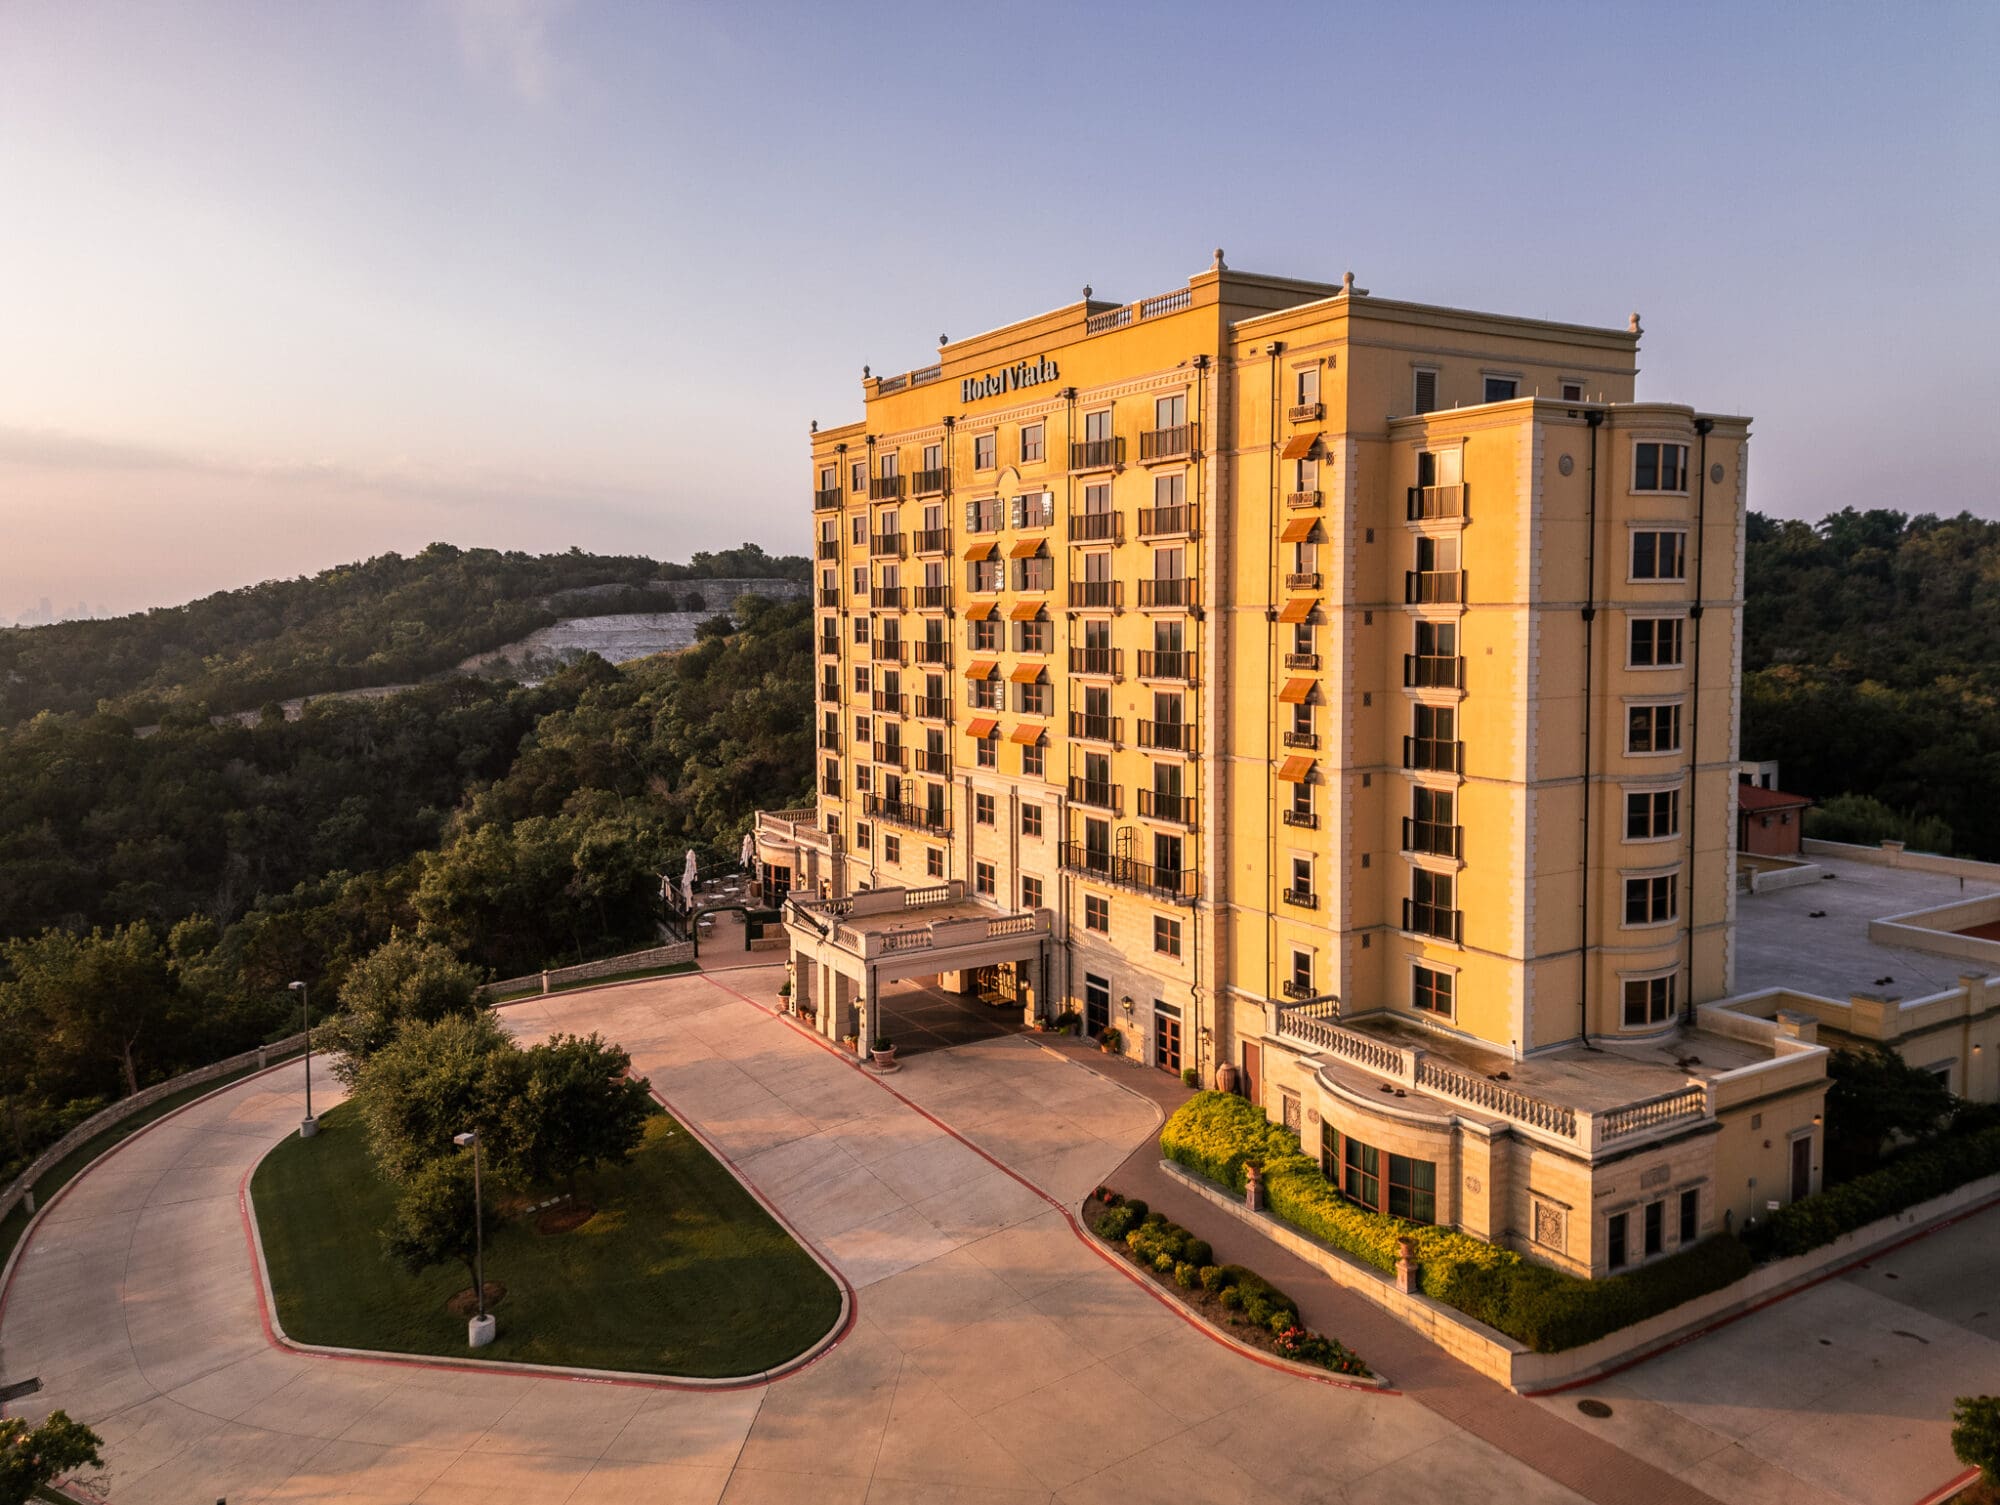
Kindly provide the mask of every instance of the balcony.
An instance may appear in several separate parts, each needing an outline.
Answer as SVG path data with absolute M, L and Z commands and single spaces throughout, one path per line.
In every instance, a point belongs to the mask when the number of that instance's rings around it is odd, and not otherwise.
M 1313 909 L 1317 908 L 1317 896 L 1312 891 L 1293 888 L 1287 888 L 1282 893 L 1282 899 L 1284 903 L 1298 908 Z
M 949 553 L 951 546 L 951 531 L 947 528 L 916 530 L 913 534 L 912 551 L 919 555 Z
M 1073 674 L 1109 676 L 1122 674 L 1122 649 L 1107 647 L 1073 647 L 1069 648 L 1068 661 L 1069 672 Z
M 949 479 L 949 470 L 945 468 L 918 470 L 912 477 L 912 491 L 915 496 L 941 495 L 948 489 Z
M 817 605 L 822 608 L 838 608 L 841 603 L 841 594 L 837 588 L 822 588 L 817 591 Z
M 871 645 L 871 658 L 878 662 L 891 662 L 899 664 L 905 662 L 905 647 L 899 639 L 875 639 Z
M 1169 721 L 1140 719 L 1138 723 L 1139 746 L 1146 749 L 1172 751 L 1191 755 L 1196 749 L 1195 724 L 1185 721 Z
M 1464 754 L 1464 743 L 1460 741 L 1404 736 L 1403 741 L 1403 765 L 1406 769 L 1463 774 Z
M 902 587 L 875 587 L 870 592 L 870 600 L 872 608 L 901 610 L 905 608 L 906 589 Z
M 1064 842 L 1060 849 L 1060 862 L 1064 868 L 1080 872 L 1111 884 L 1169 900 L 1192 902 L 1198 891 L 1198 878 L 1192 870 L 1165 868 L 1081 844 Z
M 872 691 L 871 702 L 874 711 L 899 716 L 907 715 L 907 697 L 901 693 L 878 690 Z
M 949 834 L 950 822 L 948 809 L 942 806 L 930 807 L 902 801 L 891 801 L 880 796 L 870 795 L 865 802 L 866 813 L 871 817 L 903 826 L 937 834 Z
M 1319 826 L 1319 818 L 1317 812 L 1286 807 L 1281 813 L 1282 823 L 1289 827 L 1311 830 L 1316 830 Z
M 1196 804 L 1193 796 L 1141 788 L 1138 792 L 1138 813 L 1142 817 L 1193 827 L 1196 819 Z
M 1124 464 L 1124 440 L 1119 438 L 1072 442 L 1069 446 L 1070 455 L 1069 468 L 1073 471 L 1084 471 L 1110 468 Z
M 1196 593 L 1195 580 L 1189 576 L 1169 579 L 1143 579 L 1139 581 L 1139 604 L 1141 608 L 1184 608 L 1194 604 Z
M 1138 536 L 1143 539 L 1163 536 L 1186 535 L 1192 531 L 1194 515 L 1192 507 L 1184 505 L 1156 508 L 1140 508 L 1138 514 Z
M 872 745 L 872 759 L 875 763 L 887 765 L 900 769 L 906 767 L 906 753 L 900 743 L 889 743 L 877 741 Z
M 1317 752 L 1320 746 L 1320 738 L 1317 733 L 1305 730 L 1291 729 L 1284 732 L 1282 740 L 1285 747 Z
M 821 635 L 817 645 L 817 652 L 822 655 L 837 656 L 840 650 L 840 643 L 837 636 L 831 634 Z
M 894 500 L 900 499 L 903 493 L 902 476 L 873 477 L 869 482 L 869 499 L 873 501 Z
M 1312 998 L 1314 994 L 1313 986 L 1310 982 L 1296 979 L 1288 979 L 1281 986 L 1282 995 L 1288 999 L 1301 1000 Z
M 1141 464 L 1192 457 L 1195 451 L 1197 440 L 1197 425 L 1182 424 L 1169 427 L 1143 431 L 1139 434 L 1139 456 Z
M 912 712 L 917 719 L 947 721 L 951 719 L 951 701 L 945 697 L 934 697 L 918 696 L 913 701 Z
M 1072 608 L 1101 608 L 1122 609 L 1122 581 L 1101 580 L 1071 581 L 1068 588 L 1068 605 Z
M 1068 537 L 1071 542 L 1122 542 L 1122 514 L 1115 512 L 1073 514 L 1068 520 Z
M 949 587 L 945 585 L 925 585 L 912 588 L 915 608 L 919 610 L 936 610 L 945 609 L 949 604 Z
M 1404 686 L 1412 688 L 1464 689 L 1464 659 L 1456 656 L 1406 654 L 1404 658 Z
M 1407 520 L 1414 521 L 1463 518 L 1466 514 L 1469 487 L 1463 485 L 1411 487 L 1407 489 Z
M 1323 494 L 1320 490 L 1307 490 L 1293 491 L 1286 494 L 1286 504 L 1288 508 L 1314 508 L 1322 505 Z
M 1194 653 L 1187 650 L 1141 650 L 1139 654 L 1139 676 L 1143 679 L 1154 679 L 1194 683 Z
M 843 495 L 841 488 L 837 487 L 818 489 L 813 492 L 813 510 L 822 510 L 837 509 L 842 505 Z
M 918 664 L 947 667 L 951 664 L 951 644 L 946 641 L 918 641 L 911 644 L 912 661 Z M 920 596 L 918 603 L 920 607 L 926 604 Z M 919 587 L 919 592 L 930 588 Z
M 1465 599 L 1464 583 L 1465 575 L 1463 571 L 1405 571 L 1405 599 L 1407 604 L 1425 604 L 1458 603 Z
M 1284 574 L 1284 588 L 1296 590 L 1319 590 L 1322 576 L 1316 571 L 1295 571 Z
M 1402 821 L 1402 851 L 1463 860 L 1463 827 L 1458 825 L 1416 820 L 1406 816 Z
M 949 778 L 951 772 L 950 757 L 946 751 L 918 748 L 913 751 L 914 768 L 918 772 Z
M 1073 804 L 1107 812 L 1116 815 L 1122 814 L 1122 791 L 1119 786 L 1106 782 L 1096 782 L 1073 776 L 1068 779 L 1069 799 Z
M 1316 402 L 1295 404 L 1287 409 L 1287 421 L 1294 424 L 1323 420 L 1325 410 L 1323 402 Z
M 835 683 L 829 682 L 822 682 L 819 688 L 819 700 L 824 703 L 838 703 L 841 698 L 839 686 Z
M 1122 743 L 1122 718 L 1106 715 L 1097 715 L 1081 712 L 1071 712 L 1069 718 L 1069 734 L 1073 739 L 1111 743 L 1115 745 Z
M 1303 652 L 1289 652 L 1282 657 L 1285 669 L 1296 669 L 1316 671 L 1320 668 L 1320 657 L 1319 653 Z
M 822 795 L 832 798 L 838 798 L 842 796 L 842 788 L 841 781 L 837 778 L 830 778 L 823 775 L 819 785 Z
M 817 541 L 815 551 L 816 559 L 823 562 L 839 560 L 840 547 L 837 540 L 822 539 Z
M 1402 929 L 1407 932 L 1436 938 L 1455 943 L 1462 942 L 1462 911 L 1405 898 L 1402 902 Z
M 905 553 L 904 535 L 899 532 L 895 533 L 870 535 L 870 555 L 877 558 L 886 557 L 903 558 Z

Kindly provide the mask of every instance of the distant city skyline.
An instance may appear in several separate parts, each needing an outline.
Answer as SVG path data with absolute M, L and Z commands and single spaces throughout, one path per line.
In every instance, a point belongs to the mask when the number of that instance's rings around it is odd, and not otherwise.
M 1233 266 L 1335 282 L 1349 268 L 1377 295 L 1619 327 L 1642 314 L 1641 397 L 1687 394 L 1754 418 L 1750 504 L 1772 515 L 1815 518 L 1844 506 L 2000 516 L 1985 454 L 2000 299 L 1989 265 L 2000 209 L 1989 191 L 2000 113 L 1986 67 L 2000 49 L 2000 11 L 1988 5 L 1598 8 L 1382 7 L 1012 6 L 1004 16 L 899 6 L 643 5 L 600 0 L 364 0 L 336 7 L 30 0 L 0 11 L 0 195 L 33 211 L 0 219 L 6 339 L 0 386 L 0 621 L 64 601 L 124 613 L 430 543 L 674 557 L 746 541 L 802 552 L 807 423 L 857 417 L 862 364 L 900 372 L 1007 310 L 1022 318 L 1080 295 L 1130 299 L 1177 286 L 1223 245 Z

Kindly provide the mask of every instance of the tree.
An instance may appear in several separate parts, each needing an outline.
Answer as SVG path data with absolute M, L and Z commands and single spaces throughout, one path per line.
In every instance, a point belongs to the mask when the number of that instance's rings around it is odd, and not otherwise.
M 1830 1179 L 1848 1179 L 1873 1167 L 1893 1135 L 1923 1140 L 1936 1132 L 1953 1111 L 1954 1097 L 1935 1075 L 1910 1065 L 1894 1052 L 1880 1045 L 1858 1050 L 1835 1050 L 1829 1063 L 1830 1085 L 1826 1094 L 1827 1150 Z
M 1954 1453 L 1962 1464 L 1980 1469 L 1982 1478 L 1989 1488 L 2000 1484 L 2000 1396 L 1966 1396 L 1956 1399 L 1953 1413 L 1954 1425 L 1951 1436 Z
M 84 1466 L 102 1468 L 101 1438 L 87 1426 L 73 1420 L 62 1410 L 53 1411 L 39 1426 L 30 1427 L 25 1420 L 14 1418 L 0 1419 L 0 1505 L 23 1505 L 34 1497 L 36 1490 Z
M 340 1057 L 333 1070 L 348 1085 L 354 1084 L 371 1057 L 390 1043 L 406 1023 L 430 1024 L 449 1017 L 469 1017 L 477 1011 L 480 974 L 460 960 L 445 946 L 395 934 L 351 969 L 339 991 L 340 1012 L 327 1022 L 319 1041 L 321 1048 Z
M 475 1178 L 471 1152 L 454 1151 L 452 1155 L 429 1162 L 414 1174 L 404 1186 L 390 1224 L 380 1233 L 385 1254 L 413 1275 L 455 1260 L 464 1264 L 471 1275 L 475 1269 L 476 1235 Z M 484 1210 L 489 1229 L 498 1219 L 490 1205 Z
M 521 1092 L 523 1055 L 487 1012 L 403 1024 L 393 1039 L 369 1058 L 356 1078 L 355 1093 L 377 1167 L 392 1180 L 409 1181 L 430 1162 L 454 1155 L 453 1135 L 472 1129 L 481 1133 L 489 1160 L 497 1166 L 512 1164 L 513 1154 L 505 1130 L 508 1103 Z
M 51 929 L 34 938 L 7 942 L 3 952 L 14 979 L 4 986 L 14 995 L 0 1012 L 26 1011 L 37 1018 L 45 1034 L 39 1053 L 44 1060 L 71 1076 L 75 1092 L 87 1091 L 91 1064 L 114 1066 L 128 1094 L 139 1091 L 137 1052 L 141 1039 L 167 1012 L 173 989 L 166 957 L 151 927 L 142 923 L 76 935 Z
M 623 1162 L 640 1143 L 654 1106 L 644 1081 L 629 1077 L 629 1053 L 594 1034 L 589 1036 L 559 1035 L 526 1051 L 520 1091 L 506 1106 L 506 1137 L 513 1170 L 529 1184 L 563 1183 L 573 1195 L 578 1174 L 601 1166 Z

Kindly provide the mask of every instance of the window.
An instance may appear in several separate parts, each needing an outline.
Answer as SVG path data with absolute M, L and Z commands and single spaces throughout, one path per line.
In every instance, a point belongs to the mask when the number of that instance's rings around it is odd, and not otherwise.
M 1312 786 L 1303 780 L 1291 784 L 1292 792 L 1290 809 L 1296 823 L 1312 826 L 1313 809 Z
M 1153 949 L 1157 953 L 1171 957 L 1180 957 L 1182 949 L 1182 929 L 1180 920 L 1162 916 L 1155 916 L 1153 924 Z
M 1562 401 L 1569 402 L 1580 402 L 1584 400 L 1584 386 L 1583 382 L 1565 380 L 1560 383 L 1560 396 Z
M 1679 666 L 1683 661 L 1685 619 L 1680 617 L 1658 618 L 1635 617 L 1630 620 L 1630 644 L 1628 667 L 1637 668 Z
M 1625 880 L 1625 924 L 1630 925 L 1645 925 L 1663 923 L 1674 919 L 1677 908 L 1677 873 L 1629 879 Z
M 1025 910 L 1033 910 L 1042 907 L 1043 899 L 1043 883 L 1039 877 L 1022 877 L 1021 882 L 1021 907 Z
M 998 531 L 1002 525 L 1003 512 L 1000 500 L 997 496 L 974 500 L 966 502 L 966 529 L 968 533 L 977 534 Z
M 1418 964 L 1413 969 L 1413 1007 L 1419 1011 L 1430 1013 L 1449 1019 L 1453 1013 L 1455 978 L 1454 974 Z
M 1185 506 L 1186 490 L 1186 474 L 1177 471 L 1154 476 L 1154 508 L 1157 513 L 1174 513 Z M 1185 517 L 1170 515 L 1155 517 L 1154 527 L 1161 532 L 1184 531 L 1188 525 Z
M 1620 1213 L 1607 1219 L 1606 1264 L 1611 1269 L 1621 1269 L 1628 1263 L 1628 1214 Z
M 820 467 L 818 489 L 822 491 L 833 490 L 837 488 L 837 469 L 830 467 Z
M 867 488 L 867 469 L 865 461 L 856 461 L 851 464 L 850 473 L 850 490 L 857 492 L 864 492 Z
M 899 451 L 887 450 L 878 455 L 878 467 L 880 477 L 885 480 L 897 478 L 899 471 Z
M 1456 623 L 1419 620 L 1414 625 L 1414 648 L 1416 656 L 1425 658 L 1452 657 L 1457 655 L 1456 636 Z
M 993 863 L 985 861 L 975 862 L 975 889 L 978 895 L 990 898 L 994 896 L 996 891 L 996 871 Z
M 1664 1202 L 1657 1200 L 1646 1205 L 1643 1210 L 1642 1222 L 1643 1234 L 1643 1251 L 1646 1256 L 1656 1255 L 1662 1252 L 1664 1245 Z
M 942 447 L 936 443 L 923 446 L 922 457 L 922 467 L 925 471 L 935 473 L 942 468 Z M 927 520 L 926 528 L 934 528 L 941 525 Z M 927 519 L 931 510 L 927 508 Z
M 864 566 L 857 566 L 852 569 L 852 583 L 854 596 L 865 597 L 868 592 L 868 569 Z
M 1155 428 L 1161 430 L 1174 429 L 1184 426 L 1186 422 L 1186 394 L 1175 394 L 1155 399 Z
M 1318 460 L 1308 455 L 1295 461 L 1292 489 L 1294 493 L 1310 493 L 1318 490 Z
M 997 435 L 991 432 L 974 436 L 973 444 L 974 464 L 975 470 L 989 470 L 996 468 L 997 458 Z
M 1020 458 L 1023 463 L 1038 462 L 1044 460 L 1045 440 L 1045 425 L 1039 422 L 1031 425 L 1024 425 L 1020 431 Z
M 1084 928 L 1089 931 L 1108 933 L 1109 927 L 1109 910 L 1108 899 L 1101 895 L 1087 894 L 1084 903 Z
M 1678 752 L 1681 745 L 1681 707 L 1678 703 L 1666 704 L 1635 705 L 1628 708 L 1628 753 L 1639 754 Z
M 997 755 L 998 739 L 996 735 L 978 738 L 976 742 L 976 756 L 977 766 L 984 768 L 997 768 Z
M 1112 411 L 1107 408 L 1087 413 L 1084 420 L 1084 440 L 1087 445 L 1108 445 L 1112 438 Z
M 1181 1015 L 1179 1009 L 1156 999 L 1154 1003 L 1154 1063 L 1158 1068 L 1176 1074 L 1182 1069 L 1181 1056 Z
M 1650 840 L 1678 835 L 1680 791 L 1672 790 L 1628 793 L 1626 797 L 1626 840 Z
M 1291 860 L 1291 882 L 1287 896 L 1310 906 L 1314 896 L 1313 879 L 1313 865 L 1309 858 L 1295 856 Z
M 1022 774 L 1026 776 L 1038 778 L 1044 776 L 1045 764 L 1045 748 L 1040 742 L 1022 745 Z M 1040 811 L 1036 808 L 1036 835 L 1040 830 Z
M 991 825 L 995 823 L 995 797 L 989 793 L 977 793 L 974 799 L 976 824 Z
M 1388 1155 L 1388 1177 L 1386 1210 L 1390 1215 L 1425 1224 L 1436 1222 L 1436 1164 L 1393 1154 Z
M 1311 952 L 1295 949 L 1291 956 L 1291 973 L 1290 982 L 1295 993 L 1299 996 L 1311 996 L 1313 984 L 1313 960 Z
M 1022 621 L 1016 624 L 1016 652 L 1046 654 L 1052 651 L 1052 622 L 1045 620 Z
M 1320 367 L 1315 364 L 1298 369 L 1295 374 L 1294 403 L 1299 406 L 1310 406 L 1320 403 Z
M 1678 1242 L 1683 1245 L 1694 1243 L 1698 1237 L 1700 1198 L 1699 1188 L 1691 1188 L 1680 1192 L 1678 1210 Z
M 853 670 L 855 691 L 857 695 L 866 695 L 870 693 L 871 687 L 871 670 L 865 666 L 858 666 Z
M 945 870 L 945 860 L 943 850 L 938 848 L 926 848 L 926 870 L 929 877 L 943 877 Z
M 1635 580 L 1679 581 L 1685 579 L 1686 532 L 1681 530 L 1639 530 L 1632 534 L 1631 576 Z
M 857 823 L 855 829 L 855 843 L 858 849 L 865 850 L 870 849 L 872 832 L 869 823 Z
M 1688 446 L 1680 444 L 1642 442 L 1634 445 L 1634 477 L 1631 489 L 1636 492 L 1685 492 L 1687 488 L 1687 466 Z
M 1053 494 L 1049 492 L 1037 492 L 1015 497 L 1011 502 L 1012 526 L 1016 528 L 1039 528 L 1051 526 L 1053 520 Z
M 1043 810 L 1040 805 L 1024 804 L 1020 809 L 1021 834 L 1039 839 L 1043 834 Z
M 1623 1025 L 1627 1028 L 1638 1028 L 1668 1023 L 1673 1016 L 1676 976 L 1670 974 L 1662 977 L 1626 979 L 1623 985 Z
M 1486 376 L 1483 383 L 1483 401 L 1488 403 L 1510 401 L 1516 397 L 1518 392 L 1518 378 Z
M 857 614 L 852 617 L 852 634 L 853 642 L 858 645 L 865 645 L 869 643 L 872 620 L 868 615 Z
M 999 652 L 1002 645 L 1002 625 L 996 617 L 971 622 L 970 645 L 975 651 Z
M 1438 405 L 1438 370 L 1419 368 L 1414 372 L 1413 413 L 1420 414 L 1435 410 Z
M 1351 1199 L 1371 1209 L 1380 1207 L 1379 1149 L 1345 1135 L 1343 1150 L 1343 1169 L 1342 1190 Z
M 883 858 L 887 863 L 896 863 L 900 861 L 900 838 L 893 834 L 885 834 L 882 846 Z

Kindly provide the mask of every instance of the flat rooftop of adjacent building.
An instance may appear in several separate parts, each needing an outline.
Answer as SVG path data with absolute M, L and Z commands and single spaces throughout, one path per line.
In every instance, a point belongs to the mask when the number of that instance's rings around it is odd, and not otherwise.
M 1842 1001 L 1857 993 L 1887 993 L 1906 1000 L 1957 987 L 1960 974 L 1980 969 L 1973 963 L 1872 941 L 1868 922 L 1969 898 L 2000 893 L 2000 883 L 1826 856 L 1806 858 L 1833 876 L 1814 883 L 1759 894 L 1738 893 L 1735 995 L 1781 987 Z

